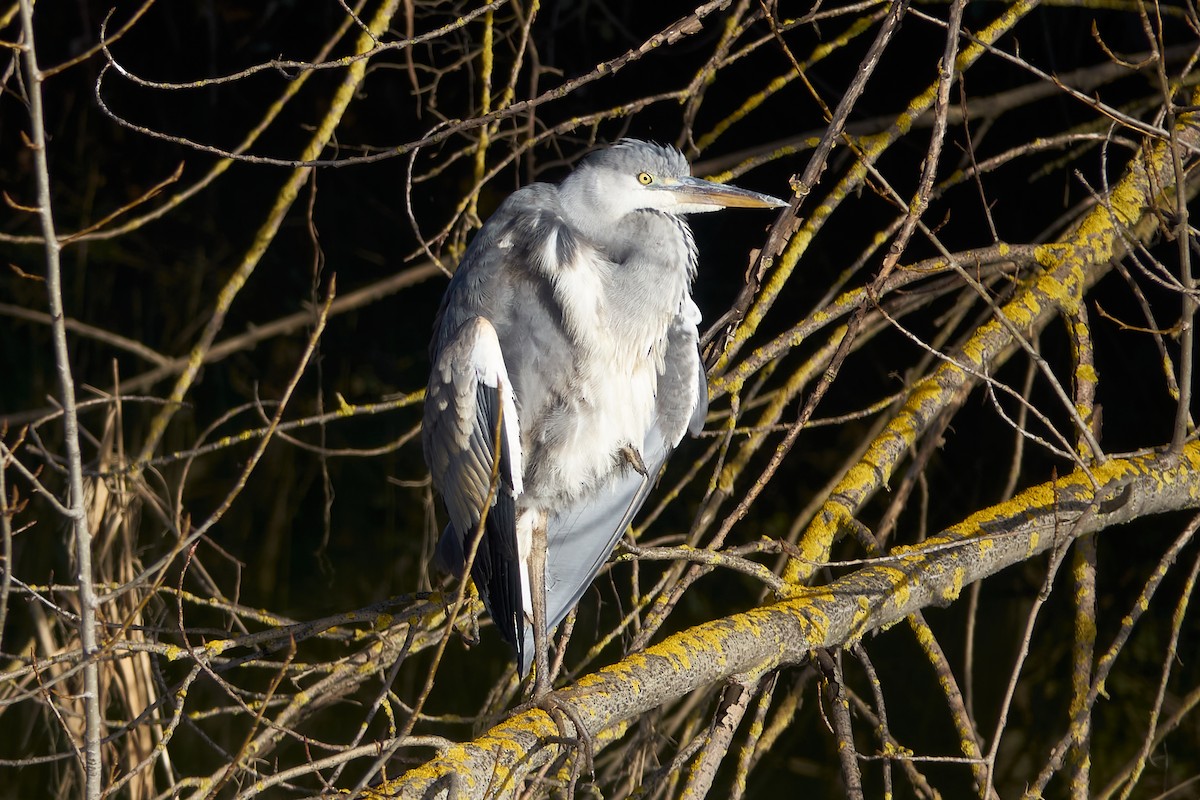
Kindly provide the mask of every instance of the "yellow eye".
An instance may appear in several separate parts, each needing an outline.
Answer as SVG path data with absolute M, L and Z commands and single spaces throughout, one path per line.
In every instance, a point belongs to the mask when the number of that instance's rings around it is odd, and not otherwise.
M 645 186 L 651 184 L 654 180 L 653 176 L 650 173 L 642 171 L 637 175 L 637 179 L 641 185 Z

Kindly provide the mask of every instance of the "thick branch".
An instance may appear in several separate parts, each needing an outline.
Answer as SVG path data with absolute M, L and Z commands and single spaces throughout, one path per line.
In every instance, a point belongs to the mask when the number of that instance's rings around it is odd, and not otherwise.
M 556 703 L 571 707 L 570 719 L 580 721 L 599 747 L 620 733 L 625 722 L 688 693 L 734 675 L 798 663 L 813 649 L 843 646 L 893 624 L 921 608 L 953 602 L 965 586 L 1055 547 L 1064 547 L 1075 538 L 1149 515 L 1200 506 L 1200 442 L 1191 442 L 1179 456 L 1158 454 L 1111 460 L 1087 473 L 1077 471 L 1062 479 L 1030 488 L 1011 500 L 979 512 L 917 547 L 904 548 L 826 586 L 812 588 L 784 601 L 699 625 L 586 677 L 553 694 Z M 505 720 L 473 742 L 456 745 L 437 758 L 378 789 L 372 796 L 410 798 L 495 798 L 515 795 L 528 774 L 562 754 L 563 729 L 545 711 L 535 708 Z
M 868 449 L 862 460 L 839 482 L 801 540 L 801 552 L 809 563 L 793 558 L 783 576 L 790 582 L 800 584 L 812 577 L 811 564 L 826 561 L 832 547 L 865 502 L 885 484 L 912 445 L 955 398 L 1006 359 L 1019 344 L 1018 336 L 1041 330 L 1061 313 L 1073 314 L 1087 292 L 1127 252 L 1131 242 L 1148 240 L 1156 233 L 1159 216 L 1173 212 L 1175 196 L 1170 142 L 1161 142 L 1130 161 L 1121 180 L 1063 240 L 1037 247 L 1036 256 L 1044 271 L 1026 281 L 1016 295 L 972 335 L 960 349 L 912 387 L 904 405 Z M 1194 113 L 1180 117 L 1177 136 L 1191 148 L 1200 146 L 1200 130 Z

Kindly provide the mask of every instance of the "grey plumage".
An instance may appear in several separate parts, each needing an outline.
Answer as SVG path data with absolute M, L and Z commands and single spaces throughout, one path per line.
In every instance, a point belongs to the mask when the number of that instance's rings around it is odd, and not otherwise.
M 631 139 L 589 154 L 560 185 L 532 184 L 506 199 L 473 239 L 442 300 L 431 347 L 432 368 L 424 414 L 423 445 L 434 482 L 451 518 L 437 549 L 444 567 L 462 574 L 484 507 L 488 508 L 471 573 L 503 637 L 515 647 L 522 674 L 545 649 L 525 621 L 538 618 L 538 574 L 529 566 L 539 552 L 546 558 L 544 628 L 553 629 L 578 601 L 641 506 L 666 459 L 688 429 L 698 433 L 706 412 L 707 390 L 697 346 L 698 310 L 689 295 L 698 256 L 684 215 L 728 206 L 773 207 L 785 204 L 774 198 L 690 178 L 686 160 L 675 150 Z

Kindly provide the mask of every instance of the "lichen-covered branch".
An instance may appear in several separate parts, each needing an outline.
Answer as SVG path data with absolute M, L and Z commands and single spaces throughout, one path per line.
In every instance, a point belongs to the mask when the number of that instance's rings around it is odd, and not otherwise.
M 981 511 L 919 546 L 897 548 L 892 554 L 824 586 L 801 589 L 792 598 L 690 628 L 554 693 L 554 701 L 570 706 L 587 730 L 581 732 L 603 744 L 629 720 L 694 690 L 738 674 L 802 662 L 813 649 L 846 646 L 895 623 L 921 608 L 951 604 L 966 585 L 1053 548 L 1066 547 L 1074 538 L 1154 514 L 1200 506 L 1200 443 L 1192 442 L 1178 455 L 1157 454 L 1112 459 L 1087 474 L 1079 470 L 1061 479 L 1027 489 L 1009 501 Z M 559 722 L 539 708 L 506 719 L 474 741 L 456 745 L 437 758 L 372 792 L 377 798 L 491 798 L 515 796 L 530 773 L 564 753 Z
M 906 402 L 868 449 L 861 461 L 850 469 L 833 491 L 799 543 L 803 559 L 791 559 L 783 577 L 798 585 L 812 577 L 812 565 L 823 563 L 859 509 L 878 489 L 883 488 L 910 447 L 964 388 L 976 383 L 1018 346 L 1017 337 L 1033 334 L 1061 313 L 1073 314 L 1087 292 L 1129 248 L 1131 242 L 1146 240 L 1156 232 L 1159 215 L 1170 213 L 1175 201 L 1173 163 L 1170 142 L 1158 142 L 1130 161 L 1122 178 L 1066 238 L 1038 247 L 1035 255 L 1043 271 L 1027 279 L 1015 296 L 973 334 L 967 342 L 911 388 Z M 1177 136 L 1189 147 L 1200 147 L 1200 124 L 1195 113 L 1180 116 Z M 1195 176 L 1189 191 L 1195 192 Z

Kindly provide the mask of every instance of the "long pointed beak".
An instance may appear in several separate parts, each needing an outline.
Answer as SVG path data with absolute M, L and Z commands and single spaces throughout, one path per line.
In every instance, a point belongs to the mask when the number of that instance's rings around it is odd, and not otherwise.
M 788 202 L 771 196 L 728 185 L 720 184 L 693 177 L 681 177 L 668 182 L 660 183 L 659 188 L 677 195 L 680 203 L 720 207 L 766 208 L 775 208 L 787 206 Z

